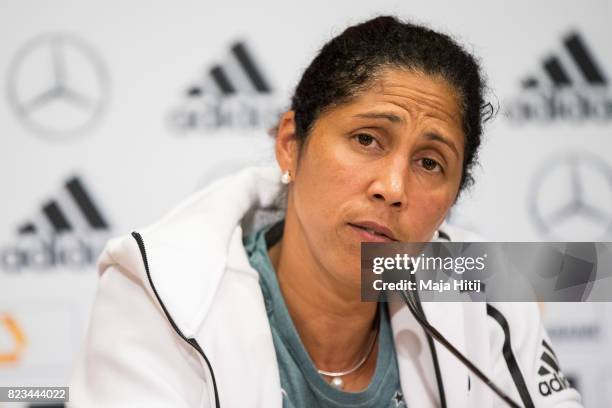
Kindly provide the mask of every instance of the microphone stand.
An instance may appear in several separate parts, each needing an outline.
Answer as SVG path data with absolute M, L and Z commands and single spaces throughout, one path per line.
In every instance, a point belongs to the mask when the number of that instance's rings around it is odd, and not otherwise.
M 400 293 L 404 301 L 412 314 L 423 329 L 433 338 L 442 345 L 473 373 L 479 378 L 495 393 L 512 408 L 522 408 L 513 399 L 504 392 L 494 383 L 477 367 L 458 350 L 434 327 L 422 316 L 418 312 L 413 302 L 408 296 L 405 291 L 401 290 Z

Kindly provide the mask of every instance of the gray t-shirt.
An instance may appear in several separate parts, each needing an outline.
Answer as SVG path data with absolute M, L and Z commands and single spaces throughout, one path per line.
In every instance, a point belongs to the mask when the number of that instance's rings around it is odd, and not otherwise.
M 319 375 L 304 347 L 289 314 L 277 280 L 276 274 L 266 250 L 281 238 L 283 225 L 283 220 L 275 224 L 267 226 L 244 238 L 243 242 L 251 265 L 260 273 L 260 285 L 264 296 L 267 314 L 270 324 L 279 367 L 284 408 L 319 407 L 332 407 L 336 408 L 353 407 L 367 408 L 372 407 L 406 407 L 400 385 L 398 369 L 393 340 L 386 304 L 379 304 L 380 323 L 377 359 L 375 373 L 367 389 L 359 392 L 347 392 L 334 388 Z

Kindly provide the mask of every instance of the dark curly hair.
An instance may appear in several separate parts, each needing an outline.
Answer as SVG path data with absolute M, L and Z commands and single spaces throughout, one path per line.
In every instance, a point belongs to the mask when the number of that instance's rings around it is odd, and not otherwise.
M 297 86 L 291 101 L 291 110 L 295 112 L 296 134 L 301 149 L 315 121 L 326 110 L 348 102 L 368 88 L 382 71 L 387 68 L 405 69 L 442 77 L 455 88 L 461 101 L 462 121 L 465 140 L 464 161 L 459 193 L 474 182 L 470 171 L 476 162 L 478 149 L 481 143 L 483 123 L 493 116 L 493 106 L 484 100 L 486 85 L 477 60 L 449 36 L 419 25 L 401 21 L 391 16 L 380 16 L 348 28 L 325 44 L 307 68 Z

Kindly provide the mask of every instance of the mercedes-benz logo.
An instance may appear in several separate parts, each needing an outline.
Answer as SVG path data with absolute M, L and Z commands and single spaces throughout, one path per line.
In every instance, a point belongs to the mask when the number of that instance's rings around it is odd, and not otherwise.
M 109 81 L 107 71 L 102 60 L 93 48 L 77 37 L 65 34 L 48 34 L 34 38 L 18 51 L 9 69 L 7 85 L 7 95 L 10 104 L 23 124 L 33 132 L 46 136 L 63 137 L 82 133 L 94 124 L 106 107 L 109 95 Z
M 535 224 L 542 235 L 548 239 L 563 241 L 608 241 L 612 235 L 612 170 L 606 162 L 596 155 L 588 152 L 572 153 L 556 156 L 544 163 L 536 173 L 530 189 L 529 208 Z

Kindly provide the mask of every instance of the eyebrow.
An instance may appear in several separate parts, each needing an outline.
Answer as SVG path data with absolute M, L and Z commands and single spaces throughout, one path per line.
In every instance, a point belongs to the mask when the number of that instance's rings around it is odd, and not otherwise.
M 404 123 L 404 119 L 396 114 L 389 112 L 368 112 L 354 115 L 354 117 L 364 118 L 369 119 L 385 119 L 392 123 Z M 428 132 L 425 136 L 428 140 L 437 141 L 442 143 L 448 146 L 455 154 L 459 159 L 459 152 L 457 148 L 453 142 L 447 138 L 440 135 L 436 133 Z
M 430 133 L 432 132 L 425 134 L 425 137 L 429 140 L 438 141 L 442 143 L 447 145 L 455 154 L 459 159 L 459 154 L 458 150 L 455 145 L 452 141 L 436 133 Z
M 404 119 L 400 117 L 393 113 L 387 112 L 368 112 L 366 113 L 362 113 L 354 115 L 354 117 L 364 118 L 369 119 L 385 119 L 393 123 L 403 123 Z

